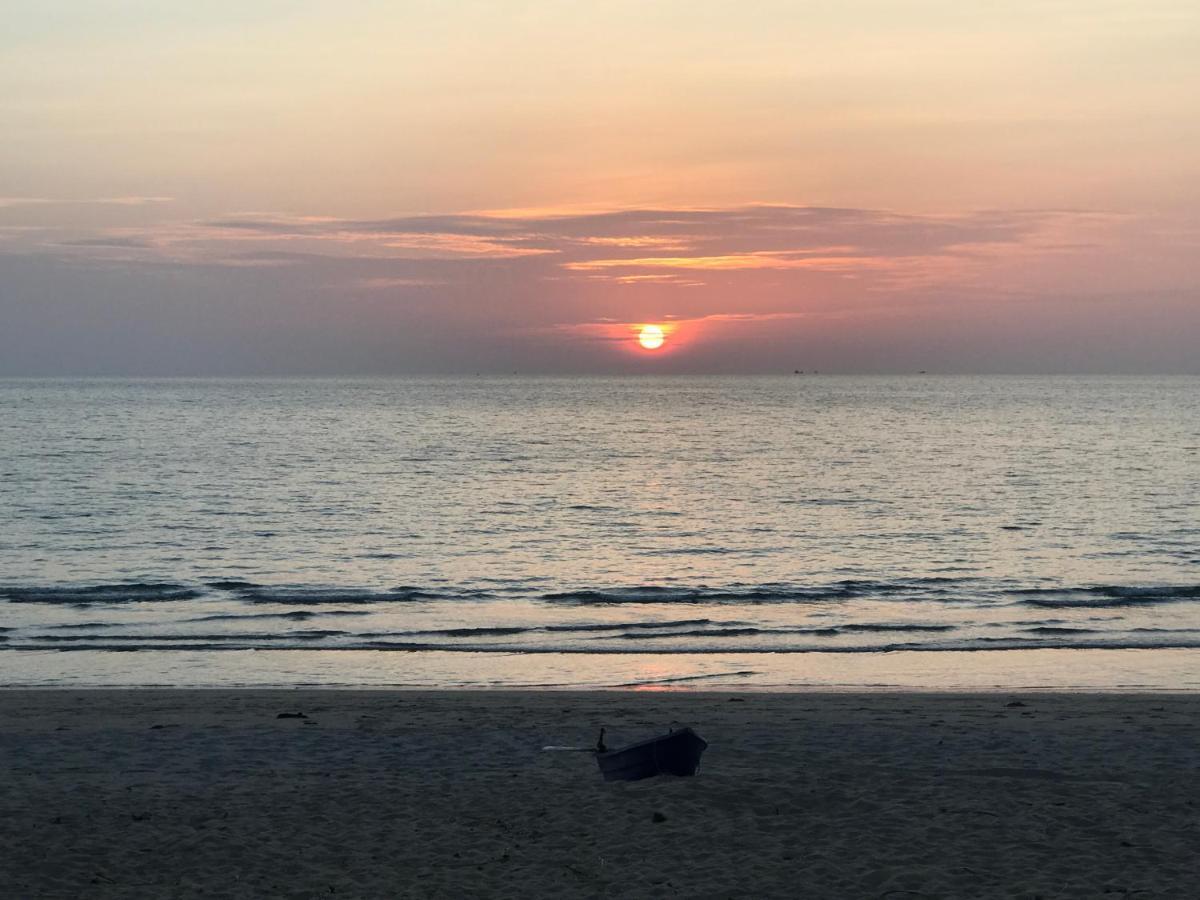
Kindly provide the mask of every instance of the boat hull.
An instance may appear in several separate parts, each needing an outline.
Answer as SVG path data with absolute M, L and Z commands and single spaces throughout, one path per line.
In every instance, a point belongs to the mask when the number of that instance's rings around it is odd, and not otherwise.
M 708 744 L 689 727 L 668 734 L 612 751 L 596 754 L 597 763 L 605 781 L 634 781 L 661 775 L 694 776 L 698 770 L 701 756 Z

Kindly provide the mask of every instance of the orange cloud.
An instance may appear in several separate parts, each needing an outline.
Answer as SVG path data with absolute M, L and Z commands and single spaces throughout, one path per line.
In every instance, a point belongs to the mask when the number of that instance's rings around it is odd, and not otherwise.
M 865 256 L 821 256 L 807 255 L 802 251 L 761 251 L 749 253 L 716 256 L 620 258 L 577 261 L 563 264 L 563 268 L 579 271 L 587 271 L 614 268 L 654 268 L 708 270 L 786 269 L 809 269 L 823 271 L 846 271 L 862 269 L 882 269 L 890 267 L 893 261 L 889 259 Z

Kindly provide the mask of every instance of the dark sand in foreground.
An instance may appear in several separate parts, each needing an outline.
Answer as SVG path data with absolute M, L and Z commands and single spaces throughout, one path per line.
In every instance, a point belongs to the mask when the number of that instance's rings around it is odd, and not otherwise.
M 1195 897 L 1200 886 L 1200 695 L 1022 695 L 1009 695 L 223 691 L 0 691 L 0 888 L 7 897 L 878 897 L 1084 896 Z M 611 745 L 642 738 L 676 723 L 692 724 L 711 744 L 698 778 L 605 784 L 588 754 L 542 752 L 544 744 L 590 744 L 603 724 Z M 301 710 L 307 719 L 276 719 L 276 715 Z

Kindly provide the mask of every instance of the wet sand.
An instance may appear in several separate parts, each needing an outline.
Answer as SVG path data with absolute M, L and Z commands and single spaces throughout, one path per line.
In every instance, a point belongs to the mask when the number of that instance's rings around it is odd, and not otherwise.
M 196 691 L 191 690 L 0 691 L 0 882 L 5 896 L 18 897 L 867 897 L 1192 897 L 1200 870 L 1200 695 L 729 693 L 596 692 Z M 543 745 L 592 743 L 603 724 L 610 747 L 662 731 L 676 723 L 692 725 L 711 743 L 698 778 L 606 784 L 589 754 L 544 752 Z

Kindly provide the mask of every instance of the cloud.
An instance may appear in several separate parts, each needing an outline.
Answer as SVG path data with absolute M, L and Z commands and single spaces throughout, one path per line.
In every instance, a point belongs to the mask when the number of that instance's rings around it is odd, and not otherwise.
M 724 303 L 771 312 L 783 305 L 811 303 L 814 297 L 878 296 L 982 286 L 1040 259 L 1096 254 L 1121 217 L 1056 210 L 991 210 L 952 214 L 904 214 L 886 210 L 757 204 L 718 208 L 662 208 L 415 215 L 365 219 L 246 211 L 197 220 L 129 221 L 114 210 L 105 224 L 104 205 L 84 221 L 65 210 L 60 220 L 38 214 L 36 229 L 23 229 L 18 207 L 9 212 L 17 221 L 0 235 L 3 253 L 50 256 L 83 265 L 295 270 L 310 273 L 310 285 L 339 285 L 348 290 L 428 297 L 435 285 L 442 297 L 492 297 L 501 283 L 521 304 L 559 302 L 575 307 L 585 302 L 594 308 L 576 313 L 585 322 L 601 311 L 623 321 L 631 298 L 649 299 L 660 314 L 694 315 L 684 305 Z
M 63 241 L 63 246 L 70 247 L 81 247 L 139 249 L 148 249 L 154 246 L 151 242 L 142 238 L 114 236 L 78 239 Z
M 57 202 L 48 198 L 24 197 L 0 197 L 0 208 L 9 208 L 50 204 Z
M 394 277 L 368 277 L 355 280 L 355 286 L 368 290 L 393 290 L 398 288 L 417 287 L 432 287 L 445 283 L 434 279 L 429 279 Z
M 252 217 L 229 217 L 198 223 L 214 238 L 236 241 L 252 241 L 307 248 L 313 252 L 336 255 L 445 259 L 465 258 L 511 258 L 556 252 L 551 248 L 532 245 L 526 235 L 505 235 L 504 230 L 471 223 L 466 216 L 462 222 L 453 221 L 453 217 L 423 217 L 406 220 L 355 221 L 315 217 Z
M 144 212 L 100 205 L 81 211 L 47 205 L 8 208 L 0 230 L 4 291 L 10 371 L 44 371 L 43 357 L 73 371 L 74 359 L 93 360 L 97 371 L 647 371 L 790 371 L 798 366 L 888 368 L 953 357 L 965 369 L 977 358 L 1003 364 L 997 342 L 1011 341 L 1016 360 L 1026 342 L 1073 334 L 1068 328 L 1102 331 L 1115 354 L 1128 333 L 1184 358 L 1180 336 L 1195 319 L 1195 222 L 1046 210 L 904 215 L 892 211 L 785 206 L 442 215 L 358 219 L 245 212 L 201 219 L 178 219 L 173 208 Z M 663 350 L 647 356 L 634 339 L 641 324 L 658 324 L 669 334 Z M 1066 296 L 1126 296 L 1087 311 L 1078 303 L 1066 318 Z
M 142 206 L 174 202 L 175 198 L 167 196 L 143 196 L 134 195 L 103 198 L 90 201 L 85 201 L 97 204 L 123 206 Z
M 119 196 L 115 197 L 74 199 L 37 197 L 0 197 L 0 208 L 15 208 L 33 206 L 142 206 L 153 204 L 173 202 L 174 198 L 162 196 Z
M 809 255 L 809 251 L 762 251 L 752 253 L 710 256 L 631 258 L 599 259 L 568 263 L 564 267 L 573 270 L 589 271 L 616 268 L 722 270 L 755 269 L 812 269 L 828 271 L 847 271 L 863 268 L 884 268 L 890 263 L 886 258 L 870 257 L 850 253 L 836 256 Z
M 1037 244 L 1061 222 L 1078 214 L 1054 211 L 989 211 L 952 215 L 904 215 L 888 211 L 773 205 L 704 209 L 637 209 L 571 213 L 426 215 L 365 219 L 245 213 L 197 221 L 80 231 L 64 223 L 57 247 L 116 246 L 154 248 L 161 262 L 243 265 L 246 252 L 329 258 L 390 261 L 398 266 L 425 261 L 523 263 L 540 277 L 607 279 L 619 284 L 650 283 L 650 276 L 667 285 L 672 272 L 687 270 L 689 284 L 710 274 L 757 270 L 886 275 L 894 271 L 911 272 L 924 261 L 944 274 L 949 259 L 965 263 L 981 256 Z M 377 277 L 426 277 L 425 272 L 393 271 Z M 157 198 L 114 198 L 96 203 L 152 202 Z M 51 202 L 25 198 L 20 203 Z

